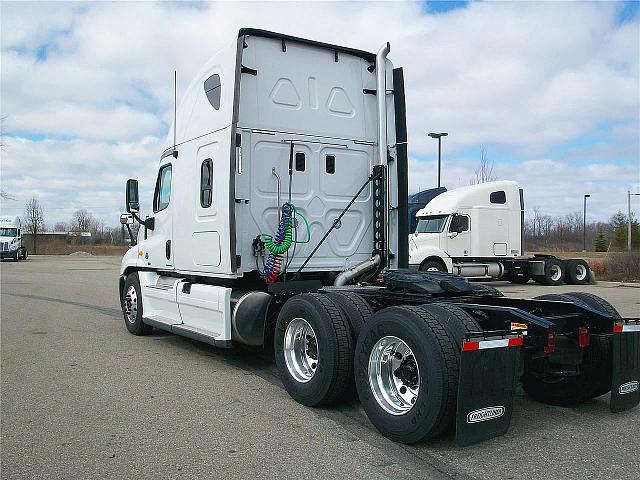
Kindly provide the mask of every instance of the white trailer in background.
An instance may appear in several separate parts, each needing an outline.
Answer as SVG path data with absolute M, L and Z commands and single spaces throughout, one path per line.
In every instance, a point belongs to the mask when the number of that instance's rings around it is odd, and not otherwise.
M 590 280 L 591 274 L 587 261 L 580 259 L 561 260 L 551 255 L 524 256 L 524 204 L 523 189 L 514 181 L 494 181 L 450 190 L 436 196 L 416 213 L 418 221 L 414 233 L 409 236 L 409 246 L 410 264 L 424 271 L 440 271 L 453 273 L 470 278 L 491 278 L 508 280 L 514 283 L 525 283 L 532 279 L 545 285 L 560 285 L 563 281 L 569 284 L 587 284 Z
M 21 223 L 19 217 L 11 216 L 0 216 L 0 258 L 10 258 L 15 261 L 26 260 L 28 255 L 26 247 L 22 244 L 22 234 Z

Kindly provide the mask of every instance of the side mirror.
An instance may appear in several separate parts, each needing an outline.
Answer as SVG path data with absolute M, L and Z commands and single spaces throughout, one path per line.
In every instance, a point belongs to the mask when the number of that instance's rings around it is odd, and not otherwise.
M 140 208 L 139 202 L 138 187 L 138 181 L 134 179 L 128 179 L 126 185 L 126 209 L 128 213 L 138 213 Z M 122 223 L 122 216 L 121 221 Z
M 120 217 L 120 223 L 123 225 L 132 225 L 134 222 L 133 216 L 131 214 L 127 213 L 123 213 Z

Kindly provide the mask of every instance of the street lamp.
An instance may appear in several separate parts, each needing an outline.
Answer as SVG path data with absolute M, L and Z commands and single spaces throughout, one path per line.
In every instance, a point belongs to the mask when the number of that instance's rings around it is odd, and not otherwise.
M 629 190 L 628 192 L 628 228 L 627 243 L 627 247 L 628 251 L 631 251 L 632 245 L 631 237 L 632 233 L 631 210 L 631 197 L 632 195 L 636 196 L 640 196 L 640 193 L 634 193 L 632 194 Z
M 436 139 L 438 139 L 438 181 L 437 186 L 440 187 L 441 185 L 441 138 L 447 136 L 448 136 L 448 132 L 434 133 L 433 132 L 428 134 L 429 137 Z
M 584 196 L 584 200 L 583 221 L 583 252 L 586 252 L 586 210 L 587 200 L 590 196 L 590 194 L 585 194 Z

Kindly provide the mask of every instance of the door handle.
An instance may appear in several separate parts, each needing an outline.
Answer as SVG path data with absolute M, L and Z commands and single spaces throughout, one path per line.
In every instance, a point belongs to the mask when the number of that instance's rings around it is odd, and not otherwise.
M 166 250 L 165 255 L 166 253 L 166 259 L 169 260 L 171 256 L 171 240 L 167 240 L 166 243 Z

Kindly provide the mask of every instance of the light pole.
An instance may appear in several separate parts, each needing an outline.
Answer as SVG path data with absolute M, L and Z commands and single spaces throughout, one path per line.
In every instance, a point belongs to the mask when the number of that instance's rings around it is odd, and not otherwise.
M 448 132 L 434 133 L 433 132 L 428 134 L 431 138 L 438 139 L 438 179 L 437 186 L 440 187 L 441 185 L 441 138 L 447 136 L 448 136 Z
M 631 251 L 632 247 L 632 241 L 631 237 L 632 233 L 631 210 L 631 197 L 632 195 L 636 196 L 640 196 L 640 193 L 633 193 L 633 195 L 629 189 L 628 194 L 628 228 L 627 243 L 627 247 L 628 251 Z
M 584 197 L 583 221 L 583 252 L 586 252 L 586 210 L 587 200 L 590 196 L 590 194 L 585 194 Z

